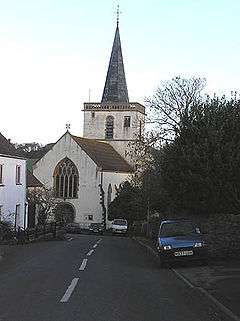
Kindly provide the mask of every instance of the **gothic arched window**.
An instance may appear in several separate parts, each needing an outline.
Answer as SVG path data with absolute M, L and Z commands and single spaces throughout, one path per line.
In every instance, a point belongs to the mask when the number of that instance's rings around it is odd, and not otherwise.
M 108 139 L 112 139 L 113 137 L 114 121 L 114 117 L 112 116 L 108 116 L 106 117 L 105 132 L 105 138 Z
M 77 168 L 73 162 L 69 159 L 67 157 L 65 158 L 59 162 L 55 169 L 54 174 L 54 184 L 55 196 L 58 198 L 77 198 L 77 194 L 79 185 L 79 176 Z

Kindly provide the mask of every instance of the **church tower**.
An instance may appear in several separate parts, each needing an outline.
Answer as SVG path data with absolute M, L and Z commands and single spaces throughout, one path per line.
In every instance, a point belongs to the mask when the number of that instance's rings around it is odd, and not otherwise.
M 118 20 L 110 59 L 103 93 L 101 102 L 94 102 L 84 103 L 84 126 L 83 137 L 105 141 L 112 145 L 116 151 L 126 159 L 128 153 L 127 151 L 130 145 L 143 134 L 145 118 L 145 107 L 137 102 L 129 102 L 127 85 L 125 75 L 123 59 L 121 45 L 119 27 L 119 23 Z

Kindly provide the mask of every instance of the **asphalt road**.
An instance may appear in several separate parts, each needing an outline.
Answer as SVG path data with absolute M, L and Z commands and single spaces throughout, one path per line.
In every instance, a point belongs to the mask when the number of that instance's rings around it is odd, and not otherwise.
M 6 259 L 0 264 L 0 321 L 201 321 L 218 321 L 227 320 L 215 312 L 205 299 L 198 294 L 195 290 L 190 288 L 170 270 L 159 268 L 155 260 L 136 242 L 126 237 L 92 236 L 74 235 L 72 241 L 45 242 L 19 247 Z

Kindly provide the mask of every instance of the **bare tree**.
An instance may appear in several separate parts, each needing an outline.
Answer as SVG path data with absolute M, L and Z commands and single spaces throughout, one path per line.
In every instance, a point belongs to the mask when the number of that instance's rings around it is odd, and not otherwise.
M 206 80 L 203 78 L 195 78 L 193 77 L 188 79 L 179 77 L 176 77 L 169 81 L 162 82 L 152 99 L 147 99 L 147 104 L 150 109 L 150 122 L 155 125 L 153 139 L 158 140 L 171 141 L 178 134 L 181 121 L 188 116 L 192 107 L 202 99 L 201 94 L 206 84 Z

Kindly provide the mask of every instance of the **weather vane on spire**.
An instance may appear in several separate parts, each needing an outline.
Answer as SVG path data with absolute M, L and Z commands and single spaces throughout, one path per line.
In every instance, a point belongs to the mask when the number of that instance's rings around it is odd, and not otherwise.
M 70 123 L 66 123 L 66 127 L 67 131 L 69 131 L 71 127 L 71 124 Z
M 117 8 L 117 12 L 116 10 L 117 18 L 117 27 L 119 25 L 119 21 L 120 15 L 122 12 L 120 11 L 120 7 L 118 3 Z

